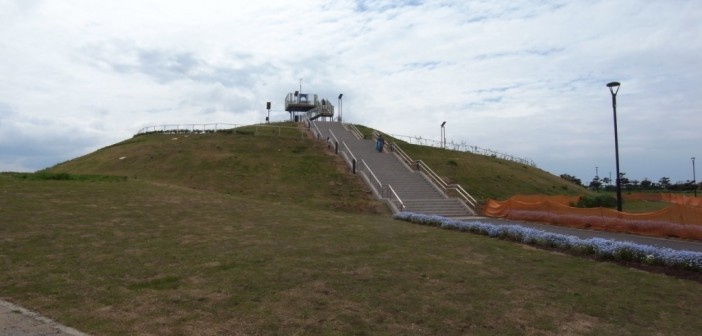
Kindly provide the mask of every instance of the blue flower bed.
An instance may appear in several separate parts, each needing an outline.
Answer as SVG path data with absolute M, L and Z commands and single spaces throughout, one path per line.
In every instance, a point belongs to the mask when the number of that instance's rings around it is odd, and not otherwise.
M 605 259 L 639 262 L 643 264 L 664 266 L 700 272 L 702 268 L 702 252 L 682 251 L 623 241 L 617 241 L 600 238 L 593 238 L 583 239 L 573 236 L 547 232 L 517 225 L 498 225 L 474 221 L 453 220 L 442 216 L 418 214 L 408 212 L 398 212 L 393 218 L 418 224 L 426 225 L 465 232 L 470 232 L 532 245 L 558 249 L 588 255 L 593 255 Z

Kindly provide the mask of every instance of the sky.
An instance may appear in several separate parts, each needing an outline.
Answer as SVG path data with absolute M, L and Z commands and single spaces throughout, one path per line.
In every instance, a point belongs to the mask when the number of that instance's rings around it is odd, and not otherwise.
M 338 95 L 343 92 L 342 111 L 344 121 L 365 125 L 389 134 L 439 140 L 444 120 L 446 141 L 490 149 L 533 161 L 538 167 L 556 175 L 569 174 L 588 182 L 595 176 L 615 176 L 615 156 L 612 96 L 606 84 L 615 80 L 622 84 L 616 97 L 620 169 L 630 179 L 685 181 L 693 179 L 692 157 L 702 158 L 702 2 L 698 0 L 578 0 L 548 1 L 526 0 L 347 1 L 111 0 L 0 0 L 0 171 L 38 171 L 132 137 L 141 127 L 168 124 L 249 124 L 265 122 L 267 101 L 272 102 L 271 121 L 290 119 L 284 108 L 285 95 L 300 89 L 338 105 Z

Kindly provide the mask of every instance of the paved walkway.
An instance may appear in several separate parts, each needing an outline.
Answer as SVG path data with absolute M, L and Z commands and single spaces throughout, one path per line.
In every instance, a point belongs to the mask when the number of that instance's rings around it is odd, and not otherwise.
M 60 324 L 35 312 L 26 309 L 9 302 L 0 299 L 0 335 L 3 336 L 67 336 L 90 336 L 86 334 L 69 327 Z

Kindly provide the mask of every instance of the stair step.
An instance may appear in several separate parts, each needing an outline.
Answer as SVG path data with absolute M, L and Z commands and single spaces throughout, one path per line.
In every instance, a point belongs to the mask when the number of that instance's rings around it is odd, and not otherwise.
M 405 211 L 430 214 L 438 214 L 446 216 L 465 216 L 473 213 L 461 200 L 454 198 L 448 198 L 420 173 L 409 170 L 405 164 L 392 153 L 379 153 L 374 150 L 374 141 L 370 139 L 358 139 L 339 122 L 314 122 L 324 138 L 331 137 L 332 132 L 340 142 L 345 143 L 356 159 L 365 163 L 382 185 L 389 185 L 405 205 Z

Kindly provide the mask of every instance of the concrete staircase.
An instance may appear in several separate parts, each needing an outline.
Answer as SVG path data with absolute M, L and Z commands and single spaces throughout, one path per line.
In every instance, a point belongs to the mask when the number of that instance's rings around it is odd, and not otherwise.
M 394 153 L 386 151 L 380 153 L 375 150 L 375 139 L 360 139 L 338 122 L 318 122 L 312 121 L 311 129 L 319 134 L 318 136 L 333 145 L 337 139 L 342 152 L 349 151 L 357 161 L 357 170 L 371 186 L 376 196 L 388 200 L 397 211 L 407 211 L 426 214 L 434 214 L 449 217 L 463 217 L 476 215 L 474 210 L 467 206 L 461 199 L 449 197 L 427 177 L 423 173 L 413 170 Z M 394 191 L 400 201 L 394 198 L 389 189 Z

